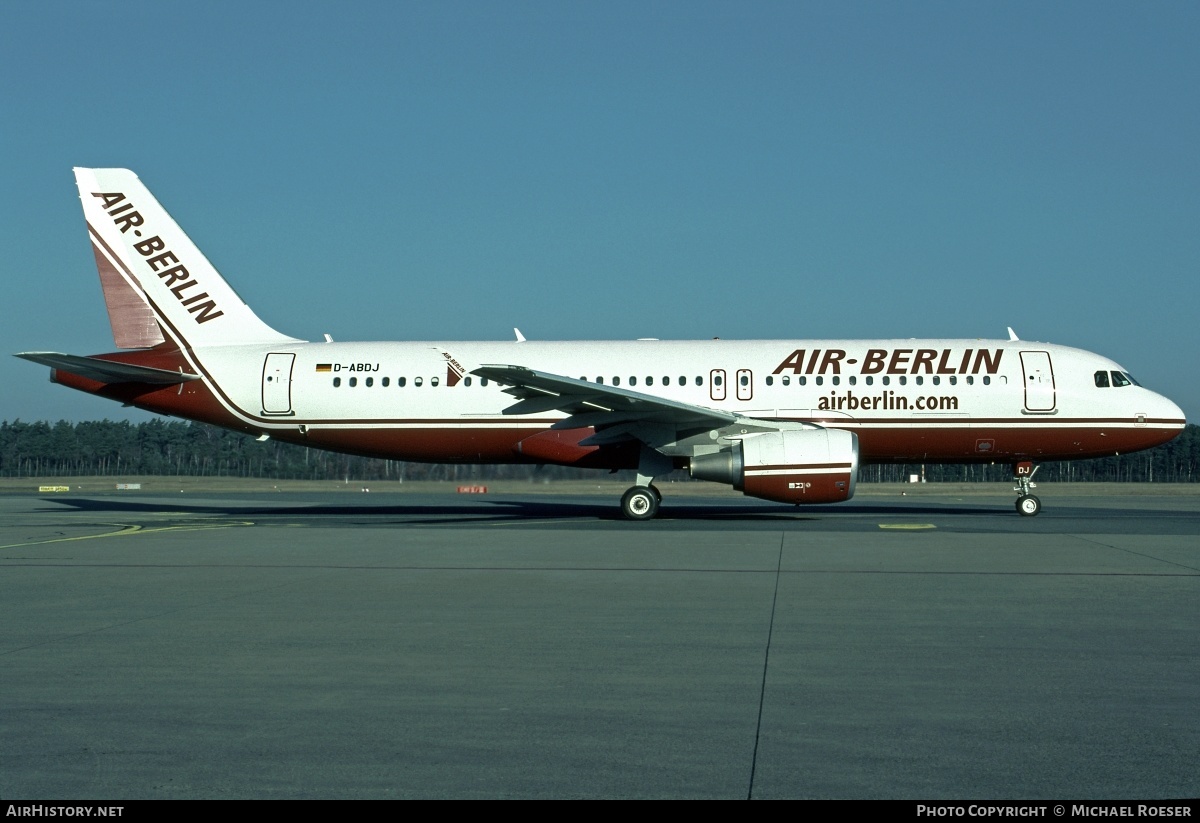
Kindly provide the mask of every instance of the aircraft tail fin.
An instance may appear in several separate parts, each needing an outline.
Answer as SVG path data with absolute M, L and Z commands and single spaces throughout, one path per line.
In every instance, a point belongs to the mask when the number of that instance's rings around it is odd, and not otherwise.
M 75 175 L 117 346 L 122 347 L 154 346 L 169 338 L 182 347 L 296 341 L 270 328 L 239 297 L 131 170 L 120 169 L 75 169 Z
M 164 342 L 163 334 L 155 315 L 144 293 L 136 284 L 130 283 L 106 257 L 93 239 L 93 250 L 115 343 L 118 348 L 149 348 Z

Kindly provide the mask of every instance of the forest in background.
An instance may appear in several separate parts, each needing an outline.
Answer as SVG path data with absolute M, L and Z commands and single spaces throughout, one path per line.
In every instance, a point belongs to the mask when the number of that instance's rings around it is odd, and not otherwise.
M 135 424 L 127 421 L 51 422 L 0 422 L 0 477 L 132 476 L 145 475 L 327 480 L 431 480 L 572 479 L 597 477 L 598 471 L 555 466 L 426 464 L 343 455 L 272 440 L 263 441 L 206 424 L 158 419 Z M 1153 482 L 1188 483 L 1200 481 L 1200 426 L 1188 425 L 1177 439 L 1151 450 L 1108 458 L 1039 464 L 1038 480 L 1065 482 Z M 901 482 L 922 473 L 927 481 L 987 482 L 1011 480 L 1011 466 L 1005 465 L 882 464 L 861 467 L 859 478 L 865 482 Z M 684 472 L 671 479 L 688 480 Z

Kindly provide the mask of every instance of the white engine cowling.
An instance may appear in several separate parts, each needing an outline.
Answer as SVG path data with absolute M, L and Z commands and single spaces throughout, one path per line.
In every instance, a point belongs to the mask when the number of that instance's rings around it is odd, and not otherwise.
M 747 495 L 780 502 L 800 504 L 841 502 L 853 497 L 858 466 L 858 442 L 855 433 L 834 429 L 803 429 L 760 433 L 746 436 L 734 444 L 732 448 L 715 453 L 693 457 L 690 466 L 691 475 L 695 478 L 730 484 Z

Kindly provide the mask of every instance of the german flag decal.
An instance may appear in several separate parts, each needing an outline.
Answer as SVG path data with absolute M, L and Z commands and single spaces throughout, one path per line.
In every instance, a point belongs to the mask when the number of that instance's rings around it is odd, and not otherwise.
M 316 365 L 316 372 L 332 372 L 332 364 L 324 363 L 326 364 L 320 364 L 320 363 Z

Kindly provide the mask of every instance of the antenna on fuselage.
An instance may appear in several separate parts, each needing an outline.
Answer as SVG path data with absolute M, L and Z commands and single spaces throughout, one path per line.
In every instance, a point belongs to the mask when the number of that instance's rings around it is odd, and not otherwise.
M 1008 336 L 1009 341 L 1017 341 L 1020 339 L 1015 332 L 1012 327 L 1007 327 L 1009 338 Z

